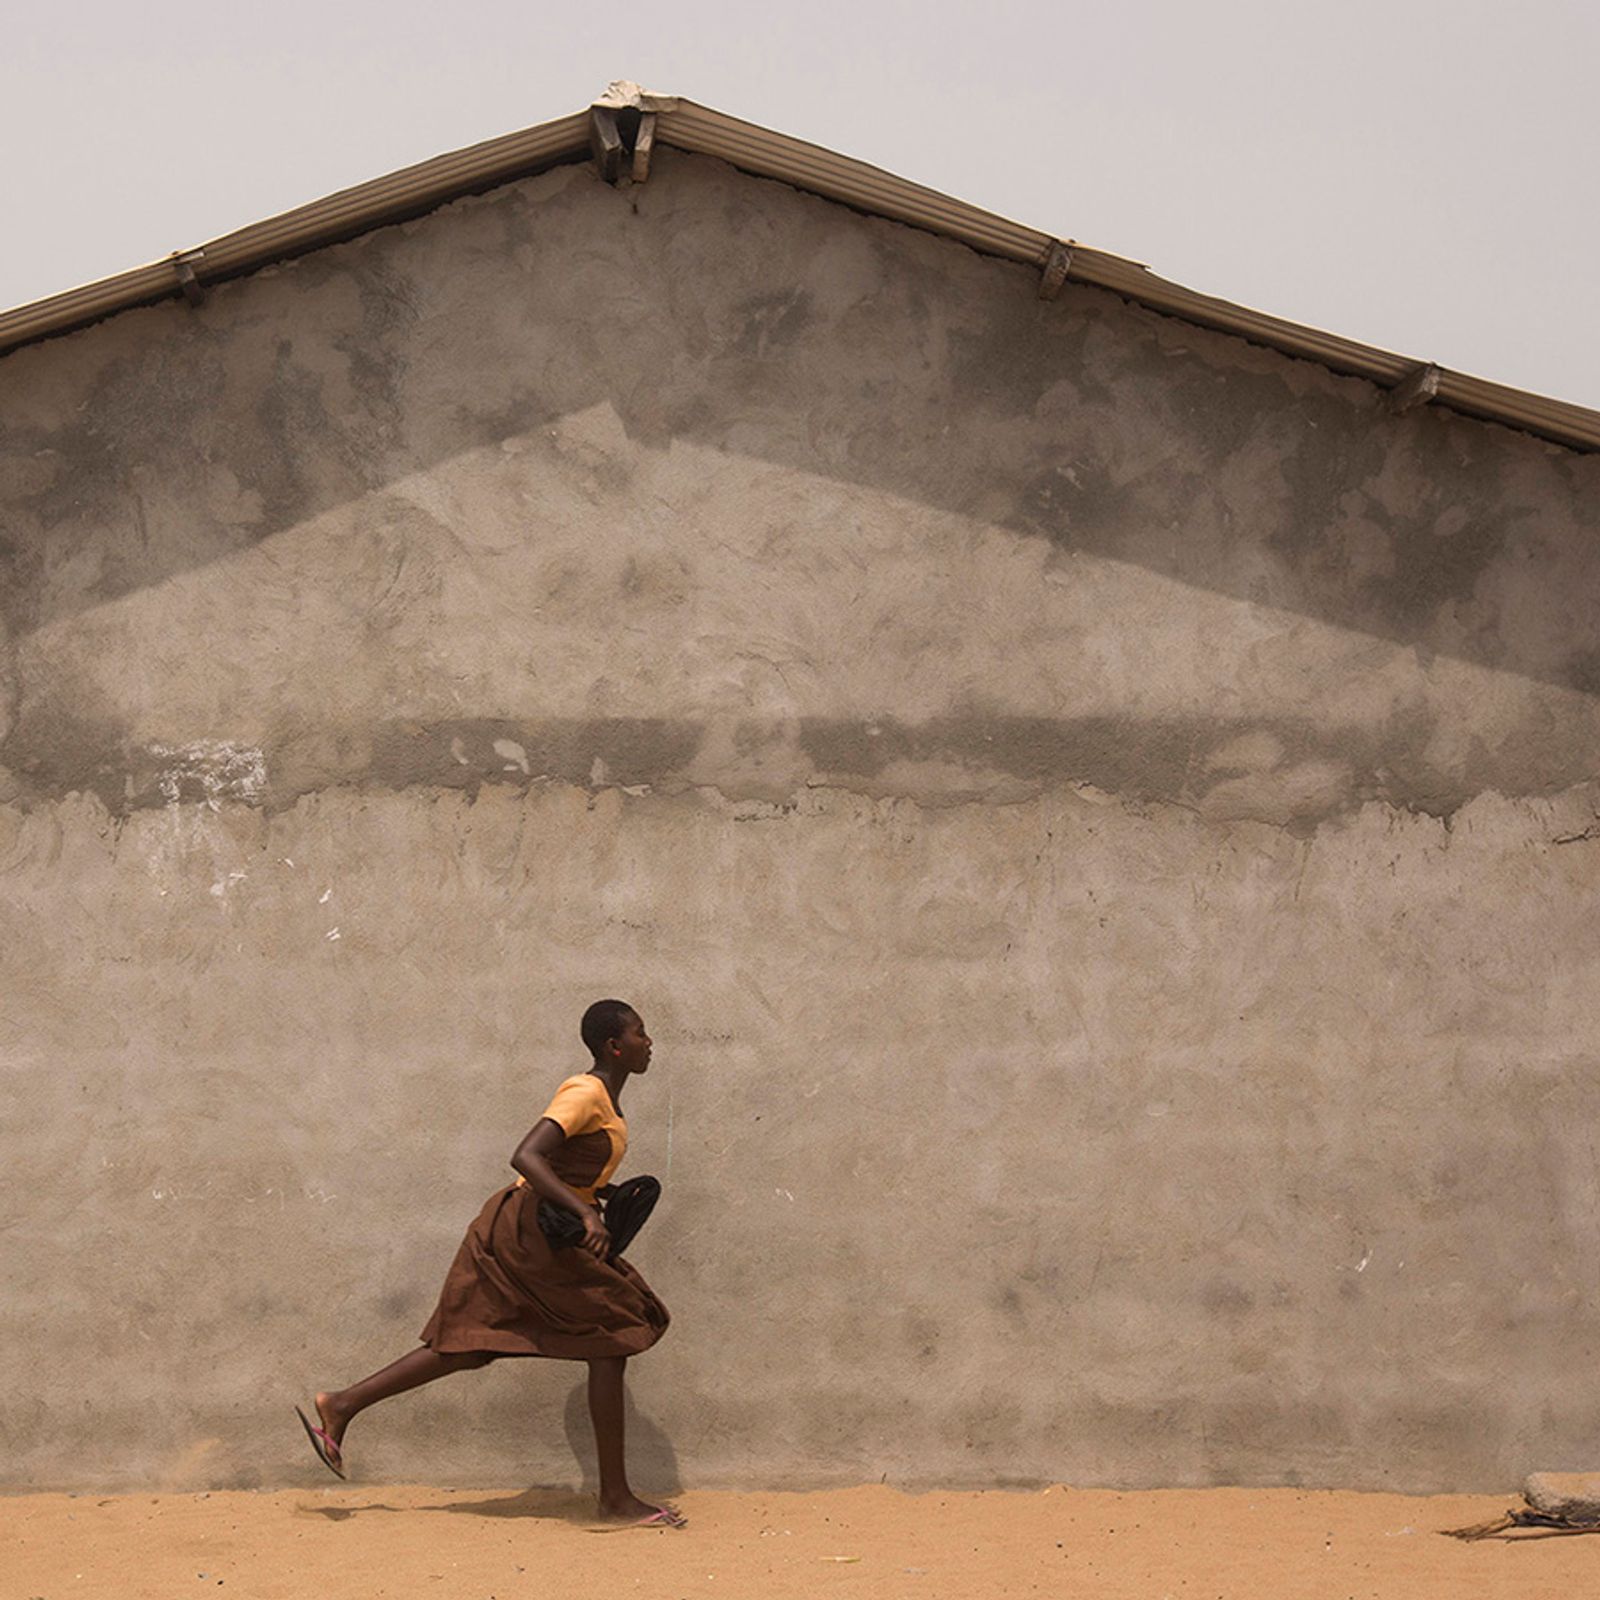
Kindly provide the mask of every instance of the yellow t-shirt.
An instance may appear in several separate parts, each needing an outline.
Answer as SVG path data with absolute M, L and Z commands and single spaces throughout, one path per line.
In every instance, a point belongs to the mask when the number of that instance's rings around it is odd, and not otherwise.
M 564 1080 L 541 1116 L 556 1123 L 566 1136 L 564 1143 L 547 1158 L 556 1175 L 584 1201 L 593 1205 L 596 1189 L 608 1183 L 627 1150 L 627 1128 L 601 1080 L 593 1073 L 580 1073 Z

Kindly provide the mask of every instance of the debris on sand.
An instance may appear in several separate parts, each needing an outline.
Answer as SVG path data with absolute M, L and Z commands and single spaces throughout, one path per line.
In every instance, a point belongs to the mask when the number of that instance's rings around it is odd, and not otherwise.
M 1499 1517 L 1486 1522 L 1444 1531 L 1447 1536 L 1471 1541 L 1489 1537 L 1517 1528 L 1537 1528 L 1575 1534 L 1600 1532 L 1600 1474 L 1539 1472 L 1528 1475 L 1522 1488 L 1524 1507 L 1510 1509 Z

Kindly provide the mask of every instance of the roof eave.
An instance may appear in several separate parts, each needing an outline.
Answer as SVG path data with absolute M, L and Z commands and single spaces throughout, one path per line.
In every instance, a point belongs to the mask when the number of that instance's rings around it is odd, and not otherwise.
M 1107 289 L 1143 306 L 1395 389 L 1425 371 L 1432 403 L 1521 429 L 1577 450 L 1600 451 L 1600 412 L 1442 368 L 1209 296 L 1161 278 L 1133 261 L 1034 230 L 843 155 L 671 96 L 650 95 L 618 83 L 595 105 L 606 112 L 631 109 L 654 117 L 654 142 L 722 159 L 743 170 L 964 243 L 976 251 L 1042 269 L 1066 247 L 1071 281 Z M 470 193 L 477 193 L 589 155 L 595 107 L 560 119 L 431 159 L 241 229 L 163 260 L 0 314 L 0 355 L 134 307 L 174 296 L 418 215 Z

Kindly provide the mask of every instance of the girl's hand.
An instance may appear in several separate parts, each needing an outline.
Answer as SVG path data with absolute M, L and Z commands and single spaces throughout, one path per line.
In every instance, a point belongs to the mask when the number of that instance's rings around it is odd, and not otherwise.
M 583 1215 L 584 1237 L 579 1246 L 599 1259 L 605 1259 L 610 1247 L 610 1237 L 597 1211 L 590 1207 Z

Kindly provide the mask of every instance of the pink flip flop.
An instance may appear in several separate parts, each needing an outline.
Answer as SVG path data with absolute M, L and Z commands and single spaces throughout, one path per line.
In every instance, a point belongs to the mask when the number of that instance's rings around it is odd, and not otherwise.
M 295 1412 L 305 1430 L 315 1452 L 322 1463 L 340 1479 L 347 1479 L 342 1464 L 342 1454 L 339 1446 L 324 1429 L 313 1425 L 300 1407 L 296 1405 Z
M 670 1527 L 687 1527 L 687 1518 L 674 1507 L 664 1506 L 645 1517 L 637 1520 L 632 1526 L 639 1527 L 665 1526 Z
M 594 1528 L 589 1531 L 603 1533 L 629 1531 L 640 1528 L 686 1528 L 689 1520 L 676 1507 L 667 1505 L 635 1520 Z

